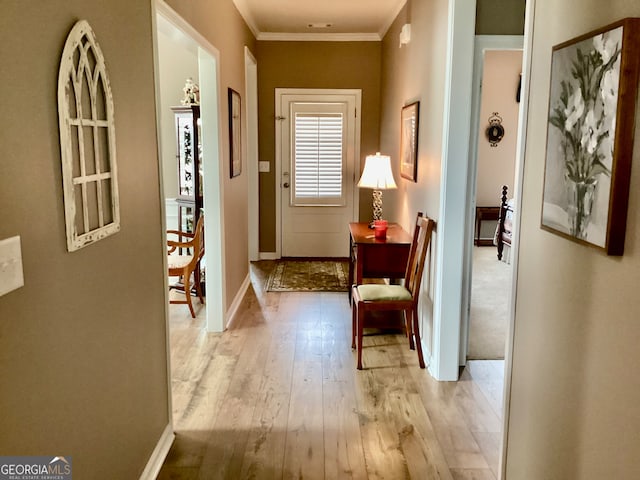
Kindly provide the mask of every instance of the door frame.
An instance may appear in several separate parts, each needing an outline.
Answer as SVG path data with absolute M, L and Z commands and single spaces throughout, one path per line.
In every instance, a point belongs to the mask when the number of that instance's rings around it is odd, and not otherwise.
M 247 149 L 246 162 L 248 182 L 248 261 L 256 261 L 260 259 L 259 244 L 259 169 L 258 164 L 259 160 L 258 137 L 258 94 L 257 71 L 257 61 L 248 46 L 244 46 L 245 68 L 245 98 L 247 125 Z
M 519 114 L 518 139 L 513 197 L 517 207 L 515 213 L 513 224 L 513 234 L 511 250 L 512 274 L 512 280 L 505 357 L 505 373 L 503 395 L 503 424 L 500 454 L 499 479 L 506 479 L 506 463 L 508 443 L 513 363 L 513 357 L 517 295 L 519 262 L 521 214 L 522 210 L 522 192 L 524 181 L 524 172 L 526 157 L 530 83 L 532 65 L 533 39 L 536 0 L 526 0 L 523 54 L 523 66 L 521 92 L 521 105 Z
M 361 89 L 333 89 L 275 88 L 275 151 L 276 213 L 276 247 L 275 258 L 281 258 L 282 252 L 282 213 L 281 188 L 282 166 L 282 147 L 281 143 L 282 135 L 282 124 L 288 112 L 281 112 L 281 99 L 282 95 L 312 95 L 320 97 L 330 95 L 354 96 L 355 100 L 356 115 L 354 157 L 354 178 L 352 179 L 354 186 L 352 194 L 353 210 L 354 219 L 358 218 L 359 214 L 359 196 L 357 187 L 355 186 L 357 173 L 359 173 L 360 159 L 361 125 L 361 103 L 362 93 Z
M 478 161 L 477 157 L 479 137 L 482 81 L 484 66 L 484 55 L 485 51 L 506 50 L 524 50 L 524 35 L 475 35 L 474 54 L 471 123 L 469 152 L 469 173 L 468 188 L 469 208 L 467 212 L 467 239 L 464 252 L 465 258 L 463 277 L 465 282 L 462 301 L 463 302 L 460 353 L 460 365 L 466 365 L 466 359 L 468 351 L 473 263 L 473 234 L 475 225 L 476 185 L 478 170 Z M 513 158 L 515 163 L 518 158 Z M 499 192 L 496 192 L 497 200 Z
M 468 199 L 467 194 L 471 108 L 470 104 L 473 72 L 473 45 L 476 15 L 476 0 L 451 0 L 449 4 L 447 60 L 445 81 L 443 137 L 439 219 L 437 227 L 438 245 L 435 256 L 436 279 L 434 301 L 433 349 L 428 372 L 435 378 L 442 381 L 457 381 L 459 376 L 460 336 L 462 323 L 463 271 L 464 244 L 466 240 Z
M 201 109 L 203 153 L 202 161 L 203 167 L 203 186 L 204 206 L 207 219 L 204 230 L 208 259 L 217 259 L 208 263 L 206 281 L 207 300 L 205 304 L 206 330 L 212 332 L 224 331 L 226 302 L 224 234 L 223 211 L 223 202 L 224 196 L 222 138 L 221 126 L 222 112 L 220 97 L 220 52 L 163 0 L 154 0 L 153 15 L 161 15 L 179 31 L 197 45 L 201 93 Z M 161 207 L 164 242 L 166 246 L 166 224 L 164 206 L 164 183 L 160 175 L 160 191 L 162 196 Z M 156 113 L 158 126 L 160 121 L 159 113 L 161 106 L 158 87 L 156 90 Z M 158 155 L 159 169 L 162 174 L 162 155 Z M 159 85 L 158 70 L 156 63 L 155 74 L 156 85 Z M 169 334 L 168 313 L 167 309 L 167 335 Z M 159 135 L 158 142 L 160 153 L 162 147 Z

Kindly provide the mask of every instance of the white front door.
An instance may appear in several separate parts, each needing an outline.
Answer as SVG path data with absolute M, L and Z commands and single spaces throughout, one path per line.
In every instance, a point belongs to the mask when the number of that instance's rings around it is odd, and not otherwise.
M 281 255 L 285 257 L 347 257 L 349 245 L 348 223 L 356 218 L 354 195 L 356 157 L 358 159 L 359 127 L 359 92 L 346 93 L 288 93 L 283 89 L 277 89 L 277 104 L 278 108 L 280 152 Z

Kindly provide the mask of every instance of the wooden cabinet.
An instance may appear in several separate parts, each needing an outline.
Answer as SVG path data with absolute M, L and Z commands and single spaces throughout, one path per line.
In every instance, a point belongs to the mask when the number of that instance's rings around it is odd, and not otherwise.
M 176 155 L 178 179 L 178 194 L 176 201 L 178 208 L 178 230 L 186 232 L 193 232 L 203 210 L 202 155 L 200 109 L 199 104 L 171 107 L 175 117 L 175 126 L 177 138 L 177 150 Z M 203 259 L 200 263 L 200 268 L 194 272 L 194 283 L 200 283 L 202 291 L 206 293 L 205 284 L 205 263 Z M 180 288 L 180 282 L 176 288 Z
M 177 163 L 179 192 L 176 200 L 178 204 L 178 214 L 179 230 L 192 232 L 200 216 L 203 206 L 202 163 L 200 105 L 186 105 L 173 107 L 177 140 L 177 151 L 176 155 Z

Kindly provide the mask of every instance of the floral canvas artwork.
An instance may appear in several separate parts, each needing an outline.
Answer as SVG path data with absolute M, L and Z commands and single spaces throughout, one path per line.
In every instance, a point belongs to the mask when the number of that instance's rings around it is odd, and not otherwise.
M 630 158 L 618 161 L 620 156 L 630 151 L 628 144 L 633 142 L 633 132 L 628 132 L 628 118 L 633 116 L 637 86 L 637 61 L 629 62 L 629 48 L 635 47 L 635 57 L 640 54 L 637 50 L 637 34 L 633 38 L 626 30 L 630 27 L 623 21 L 615 26 L 554 47 L 552 59 L 546 158 L 542 214 L 542 227 L 581 242 L 605 249 L 611 254 L 621 254 L 620 239 L 615 238 L 611 249 L 612 219 L 619 223 L 620 210 L 624 212 L 623 224 L 626 219 L 626 194 L 623 203 L 612 204 L 614 193 L 628 192 Z M 629 112 L 629 84 L 633 84 L 633 103 Z M 634 66 L 631 79 L 625 72 L 630 65 Z M 626 99 L 621 98 L 624 89 Z

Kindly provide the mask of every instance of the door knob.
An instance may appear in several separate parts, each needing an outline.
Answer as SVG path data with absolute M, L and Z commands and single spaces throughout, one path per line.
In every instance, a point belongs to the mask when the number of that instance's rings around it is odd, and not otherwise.
M 289 184 L 290 183 L 286 182 L 284 184 L 283 182 L 283 187 L 285 188 L 289 188 Z

